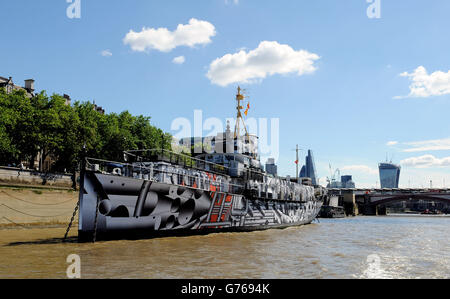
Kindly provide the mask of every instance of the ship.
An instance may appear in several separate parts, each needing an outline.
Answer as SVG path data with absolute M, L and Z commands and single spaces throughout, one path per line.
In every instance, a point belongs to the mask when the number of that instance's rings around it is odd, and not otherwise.
M 275 173 L 265 171 L 261 164 L 258 149 L 258 137 L 247 132 L 242 112 L 242 102 L 247 98 L 239 87 L 236 97 L 237 105 L 237 113 L 235 129 L 233 134 L 228 123 L 226 131 L 210 139 L 212 147 L 208 152 L 188 153 L 164 149 L 134 150 L 124 152 L 124 161 L 120 162 L 100 160 L 83 156 L 80 177 L 78 237 L 80 241 L 120 239 L 125 238 L 150 238 L 155 237 L 278 229 L 309 224 L 316 218 L 327 195 L 326 189 L 312 184 L 310 180 L 279 176 Z
M 342 201 L 339 196 L 331 194 L 329 194 L 323 204 L 320 212 L 319 213 L 318 218 L 344 218 L 346 217 L 345 212 Z M 335 182 L 334 180 L 333 183 Z
M 344 218 L 346 217 L 344 207 L 340 206 L 337 206 L 323 205 L 321 210 L 318 216 L 320 218 Z

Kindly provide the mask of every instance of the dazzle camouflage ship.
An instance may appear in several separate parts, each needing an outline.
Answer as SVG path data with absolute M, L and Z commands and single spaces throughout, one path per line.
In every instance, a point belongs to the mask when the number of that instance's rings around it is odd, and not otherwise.
M 89 158 L 83 158 L 80 192 L 79 240 L 130 238 L 142 238 L 166 235 L 204 234 L 220 232 L 260 230 L 309 224 L 316 218 L 327 195 L 324 188 L 312 185 L 311 180 L 304 180 L 300 182 L 298 178 L 280 177 L 268 169 L 264 170 L 261 164 L 258 149 L 258 136 L 248 134 L 242 114 L 242 103 L 246 98 L 239 87 L 236 97 L 237 105 L 237 116 L 234 134 L 230 129 L 229 123 L 226 131 L 208 139 L 211 145 L 208 152 L 184 154 L 161 149 L 130 151 L 124 152 L 124 162 L 113 162 Z M 188 138 L 195 142 L 196 138 Z

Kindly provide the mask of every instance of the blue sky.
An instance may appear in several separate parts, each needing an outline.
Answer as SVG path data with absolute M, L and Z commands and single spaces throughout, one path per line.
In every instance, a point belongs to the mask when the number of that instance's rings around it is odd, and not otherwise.
M 295 175 L 295 145 L 314 151 L 321 184 L 329 174 L 328 164 L 341 169 L 341 174 L 352 174 L 358 186 L 374 186 L 378 180 L 377 163 L 386 160 L 386 153 L 394 162 L 403 164 L 401 186 L 429 186 L 431 179 L 434 186 L 450 185 L 450 73 L 449 1 L 381 0 L 381 18 L 369 19 L 366 12 L 370 4 L 363 0 L 335 1 L 269 1 L 255 0 L 153 1 L 133 0 L 129 1 L 81 0 L 81 18 L 68 19 L 66 10 L 69 5 L 65 0 L 38 1 L 16 0 L 2 2 L 0 12 L 3 28 L 0 43 L 0 76 L 13 78 L 15 83 L 23 85 L 23 79 L 34 78 L 38 90 L 44 89 L 49 93 L 66 93 L 76 100 L 93 100 L 110 112 L 128 110 L 132 113 L 152 116 L 152 123 L 170 132 L 172 121 L 178 117 L 193 118 L 194 109 L 202 109 L 204 118 L 213 117 L 225 118 L 234 116 L 234 94 L 238 84 L 247 89 L 251 96 L 250 116 L 257 118 L 280 118 L 280 149 L 279 168 L 281 173 Z M 246 67 L 265 72 L 265 78 L 249 78 L 223 86 L 214 83 L 207 75 L 214 61 L 227 55 L 265 53 L 259 46 L 264 41 L 271 42 L 275 51 L 281 50 L 281 45 L 288 46 L 292 55 L 283 56 L 272 75 L 267 68 L 271 55 L 247 61 Z M 199 21 L 205 30 L 193 36 L 194 44 L 190 46 L 184 37 L 164 51 L 149 47 L 142 51 L 133 50 L 133 42 L 125 43 L 124 39 L 130 31 L 142 33 L 143 28 L 164 28 L 173 33 L 179 24 L 188 25 L 191 19 Z M 314 69 L 298 75 L 308 60 L 293 60 L 302 49 L 318 57 L 311 62 Z M 174 58 L 184 56 L 184 63 L 173 63 Z M 208 23 L 214 27 L 214 34 L 208 34 Z M 206 40 L 197 40 L 201 34 L 206 34 Z

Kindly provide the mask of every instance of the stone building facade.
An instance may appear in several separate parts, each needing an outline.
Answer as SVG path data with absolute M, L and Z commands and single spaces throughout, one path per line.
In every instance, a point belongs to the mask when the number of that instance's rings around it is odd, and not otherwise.
M 25 80 L 25 83 L 23 87 L 14 84 L 12 77 L 7 78 L 3 77 L 0 76 L 0 88 L 5 88 L 7 94 L 11 93 L 15 90 L 25 90 L 28 97 L 31 98 L 35 95 L 35 90 L 34 85 L 35 81 L 33 79 L 29 79 Z

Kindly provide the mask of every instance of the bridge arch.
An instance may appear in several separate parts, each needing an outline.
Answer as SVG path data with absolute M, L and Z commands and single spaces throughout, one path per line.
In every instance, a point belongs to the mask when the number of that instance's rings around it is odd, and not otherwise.
M 367 204 L 372 206 L 385 205 L 387 204 L 399 202 L 413 200 L 421 200 L 430 202 L 432 201 L 436 202 L 440 202 L 450 204 L 450 195 L 440 195 L 438 194 L 434 195 L 426 194 L 428 195 L 418 194 L 406 194 L 404 195 L 396 195 L 388 196 L 390 195 L 385 196 L 384 195 L 382 199 L 376 200 L 375 198 L 371 198 L 369 202 L 365 204 Z

